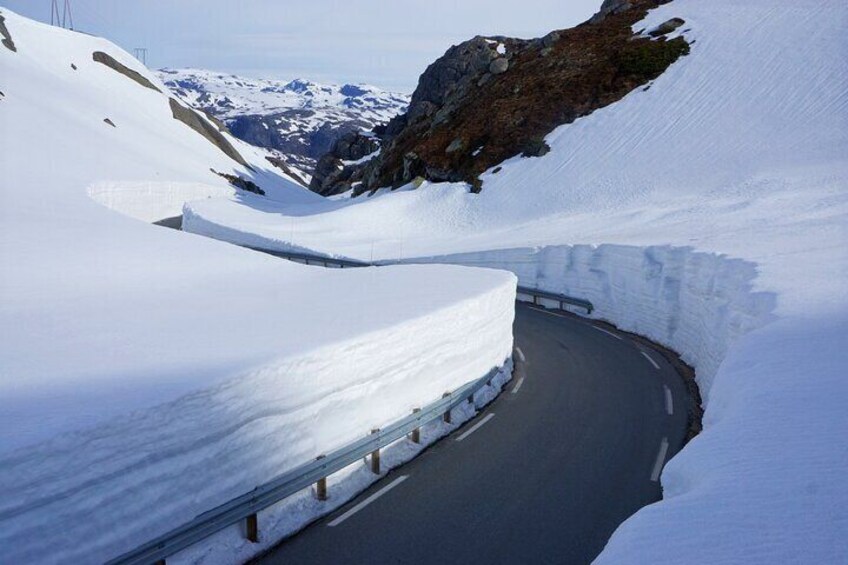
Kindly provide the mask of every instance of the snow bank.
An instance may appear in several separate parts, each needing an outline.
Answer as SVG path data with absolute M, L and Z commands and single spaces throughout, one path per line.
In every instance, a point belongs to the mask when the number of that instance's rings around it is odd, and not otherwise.
M 5 560 L 13 562 L 91 562 L 104 560 L 160 534 L 289 469 L 350 442 L 410 413 L 413 408 L 439 398 L 442 393 L 502 365 L 511 353 L 514 288 L 510 277 L 500 276 L 501 283 L 476 296 L 434 309 L 428 297 L 409 291 L 408 299 L 417 299 L 420 315 L 303 353 L 294 353 L 265 361 L 233 378 L 201 385 L 167 403 L 111 418 L 97 426 L 80 429 L 1 456 L 0 492 L 2 496 L 0 540 Z M 404 267 L 406 283 L 427 280 L 435 286 L 463 280 L 465 269 L 441 270 L 438 282 L 429 278 L 432 268 Z M 345 318 L 318 306 L 309 322 L 330 331 L 327 326 L 345 324 Z M 381 300 L 373 294 L 360 302 L 376 312 L 382 310 Z M 310 331 L 296 327 L 307 319 L 281 318 L 280 323 L 295 324 L 293 331 Z M 353 285 L 360 277 L 339 271 Z M 45 537 L 45 527 L 60 529 Z M 313 293 L 309 300 L 319 302 L 322 296 Z M 245 338 L 230 328 L 237 342 Z M 193 332 L 193 325 L 183 325 L 184 331 Z M 324 299 L 332 305 L 331 293 Z
M 410 262 L 445 263 L 491 267 L 515 272 L 521 285 L 590 300 L 595 307 L 593 316 L 613 322 L 620 328 L 646 336 L 681 353 L 685 361 L 695 367 L 703 397 L 707 402 L 716 371 L 731 345 L 743 335 L 772 321 L 776 300 L 774 293 L 752 290 L 757 267 L 751 262 L 669 246 L 638 247 L 617 245 L 589 246 L 588 245 L 512 249 L 415 259 Z
M 92 53 L 102 51 L 164 91 L 160 82 L 129 55 L 102 39 L 39 24 L 0 8 L 18 51 L 0 45 L 0 120 L 0 199 L 3 203 L 0 227 L 0 534 L 0 563 L 92 563 L 109 559 L 286 470 L 399 417 L 502 364 L 510 354 L 515 278 L 510 273 L 443 266 L 412 266 L 394 269 L 330 270 L 302 266 L 226 244 L 139 222 L 173 214 L 188 199 L 233 191 L 212 169 L 251 178 L 280 204 L 303 205 L 321 199 L 273 171 L 261 152 L 226 137 L 251 167 L 241 166 L 201 135 L 173 117 L 167 96 L 93 60 Z
M 842 0 L 797 3 L 790 0 L 676 0 L 652 11 L 635 29 L 650 29 L 675 16 L 687 21 L 679 30 L 692 44 L 691 54 L 677 61 L 647 89 L 636 90 L 617 103 L 555 130 L 546 139 L 552 150 L 544 158 L 514 158 L 482 176 L 483 192 L 474 195 L 462 184 L 431 185 L 305 207 L 246 200 L 238 204 L 218 199 L 189 204 L 193 217 L 186 229 L 271 247 L 302 248 L 361 259 L 396 260 L 425 257 L 512 269 L 524 282 L 593 299 L 597 315 L 671 345 L 693 363 L 707 398 L 704 432 L 670 462 L 662 478 L 665 501 L 644 509 L 623 525 L 599 560 L 604 563 L 757 562 L 844 562 L 848 497 L 844 443 L 834 435 L 846 429 L 848 289 L 848 78 L 844 37 L 848 7 Z
M 207 198 L 235 196 L 236 190 L 232 187 L 226 187 L 197 183 L 155 182 L 101 182 L 88 187 L 88 194 L 95 201 L 119 213 L 148 222 L 153 222 L 181 215 L 185 202 Z

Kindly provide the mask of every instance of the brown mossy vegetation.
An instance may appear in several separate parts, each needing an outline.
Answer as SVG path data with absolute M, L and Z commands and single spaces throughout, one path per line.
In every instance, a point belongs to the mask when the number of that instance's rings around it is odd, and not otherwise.
M 362 175 L 365 180 L 358 192 L 373 190 L 381 186 L 398 187 L 418 175 L 433 181 L 462 180 L 471 184 L 474 193 L 483 190 L 479 175 L 515 155 L 540 156 L 548 151 L 543 138 L 554 129 L 619 100 L 633 90 L 655 79 L 680 57 L 689 53 L 689 44 L 681 37 L 670 40 L 633 33 L 632 26 L 645 17 L 648 10 L 666 1 L 662 0 L 633 0 L 631 9 L 607 16 L 597 23 L 587 23 L 551 34 L 544 40 L 531 41 L 511 54 L 507 71 L 497 75 L 481 75 L 485 80 L 474 79 L 474 85 L 462 93 L 447 93 L 444 105 L 428 116 L 414 118 L 398 133 L 385 140 L 381 154 Z

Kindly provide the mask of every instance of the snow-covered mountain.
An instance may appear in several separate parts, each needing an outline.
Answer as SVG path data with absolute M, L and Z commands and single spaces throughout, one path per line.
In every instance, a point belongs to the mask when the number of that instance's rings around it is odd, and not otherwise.
M 186 201 L 214 197 L 243 198 L 245 194 L 308 208 L 325 200 L 286 178 L 259 149 L 242 142 L 169 95 L 161 81 L 134 58 L 105 39 L 37 23 L 0 6 L 0 564 L 103 563 L 293 467 L 358 438 L 502 364 L 511 351 L 515 280 L 509 273 L 441 266 L 392 268 L 378 271 L 314 269 L 193 235 L 152 225 L 151 221 L 180 214 Z M 294 530 L 315 517 L 300 506 L 283 510 Z M 205 562 L 243 562 L 249 555 L 211 559 Z M 265 197 L 232 186 L 229 182 L 263 190 Z M 334 488 L 334 498 L 356 491 L 353 482 L 346 490 Z
M 327 85 L 301 79 L 286 81 L 248 78 L 197 69 L 162 69 L 157 73 L 167 87 L 183 101 L 224 121 L 235 136 L 251 144 L 273 150 L 290 165 L 311 174 L 317 160 L 329 150 L 337 139 L 348 132 L 370 130 L 376 125 L 385 123 L 406 109 L 410 98 L 405 94 L 384 91 L 376 87 L 363 84 Z

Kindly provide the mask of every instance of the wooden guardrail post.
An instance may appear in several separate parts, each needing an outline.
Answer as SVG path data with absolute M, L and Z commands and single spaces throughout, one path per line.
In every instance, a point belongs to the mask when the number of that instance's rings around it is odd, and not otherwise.
M 327 501 L 327 477 L 322 477 L 317 481 L 316 486 L 316 496 L 319 501 Z M 325 458 L 324 454 L 318 456 L 316 460 L 320 460 Z
M 371 454 L 371 469 L 373 473 L 379 475 L 380 473 L 380 449 L 378 446 Z M 379 428 L 375 428 L 377 429 L 372 429 L 371 433 L 372 435 L 379 434 L 380 430 Z
M 253 543 L 259 543 L 258 515 L 254 513 L 246 517 L 246 536 L 249 541 Z
M 448 410 L 444 413 L 443 417 L 443 421 L 446 423 L 450 424 L 452 420 L 451 415 L 451 410 L 449 407 Z M 443 394 L 443 398 L 447 398 L 451 396 L 451 393 L 447 392 Z
M 411 441 L 417 444 L 421 444 L 420 437 L 420 427 L 417 427 L 412 430 L 411 437 Z M 420 413 L 420 408 L 413 409 L 413 414 Z

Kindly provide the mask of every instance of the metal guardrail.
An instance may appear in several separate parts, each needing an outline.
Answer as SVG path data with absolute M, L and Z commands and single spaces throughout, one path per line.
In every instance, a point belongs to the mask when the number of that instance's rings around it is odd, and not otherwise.
M 451 410 L 466 401 L 473 401 L 474 394 L 489 383 L 500 369 L 494 368 L 483 377 L 463 386 L 426 407 L 391 425 L 314 461 L 297 467 L 251 491 L 202 514 L 173 530 L 131 551 L 109 561 L 106 565 L 148 565 L 153 563 L 164 564 L 166 558 L 226 528 L 246 519 L 248 539 L 258 541 L 258 512 L 314 484 L 318 485 L 319 498 L 326 488 L 326 477 L 372 454 L 372 469 L 379 473 L 379 450 L 409 434 L 416 440 L 421 426 L 441 417 L 449 422 Z M 307 264 L 327 267 L 352 268 L 380 265 L 356 260 L 289 251 L 282 251 L 246 246 L 256 251 Z M 540 299 L 557 301 L 561 308 L 566 304 L 584 308 L 591 314 L 593 306 L 590 301 L 519 285 L 517 293 L 532 297 L 535 304 Z
M 248 248 L 271 255 L 310 265 L 319 265 L 327 267 L 333 266 L 341 268 L 349 268 L 375 266 L 394 264 L 404 264 L 399 262 L 385 263 L 371 263 L 350 259 L 318 255 L 299 252 L 273 250 L 262 248 L 247 246 Z M 535 304 L 540 299 L 558 302 L 561 310 L 565 304 L 585 309 L 590 314 L 594 311 L 594 305 L 590 301 L 566 295 L 519 285 L 516 291 L 520 294 L 531 296 Z
M 493 368 L 483 377 L 469 383 L 407 417 L 312 462 L 299 466 L 243 495 L 198 516 L 189 522 L 129 552 L 109 561 L 106 565 L 149 565 L 153 563 L 163 563 L 166 558 L 200 541 L 225 528 L 247 519 L 248 538 L 252 537 L 249 530 L 254 529 L 253 537 L 256 537 L 257 513 L 322 480 L 333 473 L 361 460 L 370 454 L 374 457 L 378 450 L 410 434 L 417 438 L 417 430 L 422 426 L 441 417 L 449 421 L 449 412 L 465 401 L 472 402 L 474 395 L 497 375 L 499 368 Z
M 519 285 L 517 289 L 517 293 L 532 296 L 534 304 L 538 304 L 538 299 L 543 299 L 558 302 L 561 310 L 563 309 L 563 304 L 567 304 L 585 309 L 590 314 L 594 311 L 594 305 L 590 301 L 552 292 L 544 291 Z

